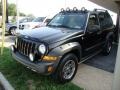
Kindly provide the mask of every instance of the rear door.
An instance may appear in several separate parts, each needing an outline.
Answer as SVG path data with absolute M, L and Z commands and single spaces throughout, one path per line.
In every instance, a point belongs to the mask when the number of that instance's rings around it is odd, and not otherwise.
M 108 12 L 101 12 L 101 14 L 100 12 L 98 16 L 100 24 L 100 26 L 102 31 L 101 38 L 102 36 L 102 41 L 103 41 L 107 40 L 105 39 L 107 34 L 112 31 L 113 31 L 114 27 L 112 19 Z

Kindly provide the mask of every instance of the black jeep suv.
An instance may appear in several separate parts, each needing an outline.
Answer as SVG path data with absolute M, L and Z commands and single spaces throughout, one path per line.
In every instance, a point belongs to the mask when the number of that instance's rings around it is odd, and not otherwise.
M 114 37 L 113 33 L 114 27 L 111 17 L 108 12 L 109 11 L 98 9 L 96 9 L 92 11 L 89 11 L 84 8 L 80 9 L 79 11 L 76 7 L 72 10 L 68 8 L 66 10 L 62 9 L 47 25 L 46 27 L 36 28 L 38 29 L 24 31 L 19 34 L 16 39 L 15 43 L 16 44 L 11 47 L 12 53 L 13 58 L 17 61 L 21 63 L 32 70 L 45 75 L 50 75 L 57 79 L 59 82 L 64 83 L 68 82 L 68 81 L 72 80 L 75 75 L 77 70 L 78 64 L 92 57 L 101 52 L 103 52 L 104 55 L 108 55 L 110 52 L 112 46 L 112 42 Z

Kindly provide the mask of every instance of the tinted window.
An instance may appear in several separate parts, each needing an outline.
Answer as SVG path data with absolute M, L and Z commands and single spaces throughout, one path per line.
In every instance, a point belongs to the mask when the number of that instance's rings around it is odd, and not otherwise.
M 111 27 L 113 24 L 112 18 L 111 17 L 108 13 L 104 12 L 103 12 L 99 14 L 99 19 L 101 28 L 104 29 Z
M 19 23 L 22 23 L 27 22 L 27 18 L 24 18 L 20 20 L 19 19 Z
M 99 25 L 98 21 L 97 16 L 96 14 L 91 14 L 89 18 L 88 25 L 89 26 L 95 25 Z
M 42 21 L 46 18 L 44 17 L 40 17 L 36 18 L 32 21 L 35 22 L 44 22 Z
M 96 14 L 92 14 L 89 16 L 88 27 L 87 25 L 88 31 L 88 33 L 90 29 L 90 33 L 91 31 L 94 25 L 95 27 L 95 25 L 98 26 L 99 25 L 97 15 Z

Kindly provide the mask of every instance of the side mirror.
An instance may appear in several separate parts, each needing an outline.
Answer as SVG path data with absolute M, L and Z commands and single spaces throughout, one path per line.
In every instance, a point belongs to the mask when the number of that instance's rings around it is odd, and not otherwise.
M 100 26 L 98 25 L 93 25 L 88 27 L 88 32 L 91 32 L 89 33 L 94 32 L 95 32 L 100 30 Z

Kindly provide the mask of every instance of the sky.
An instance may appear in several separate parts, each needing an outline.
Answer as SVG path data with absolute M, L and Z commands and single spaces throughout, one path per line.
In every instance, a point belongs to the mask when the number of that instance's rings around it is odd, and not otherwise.
M 104 8 L 91 2 L 87 0 L 12 0 L 8 0 L 8 3 L 16 3 L 16 1 L 18 2 L 18 7 L 20 12 L 22 12 L 26 14 L 32 14 L 37 17 L 40 16 L 51 16 L 51 17 L 53 16 L 60 11 L 61 7 L 62 8 L 71 7 L 69 8 L 77 7 L 79 9 L 82 7 L 84 7 L 89 10 L 93 10 L 94 8 L 98 8 L 103 9 L 101 8 L 105 9 Z M 111 16 L 112 14 L 113 19 L 116 19 L 116 14 L 110 11 Z

